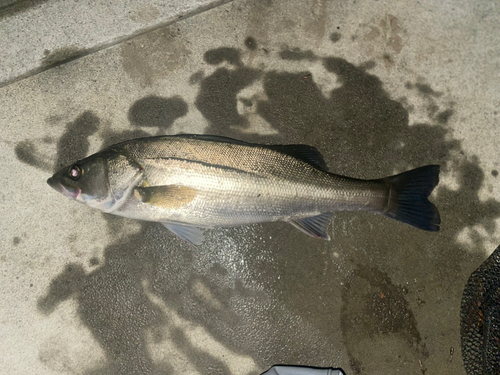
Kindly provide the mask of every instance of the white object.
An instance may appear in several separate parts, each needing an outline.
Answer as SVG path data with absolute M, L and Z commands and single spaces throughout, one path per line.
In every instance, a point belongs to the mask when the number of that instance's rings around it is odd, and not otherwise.
M 345 375 L 345 373 L 339 369 L 327 368 L 313 368 L 309 367 L 287 366 L 273 366 L 267 371 L 260 375 Z

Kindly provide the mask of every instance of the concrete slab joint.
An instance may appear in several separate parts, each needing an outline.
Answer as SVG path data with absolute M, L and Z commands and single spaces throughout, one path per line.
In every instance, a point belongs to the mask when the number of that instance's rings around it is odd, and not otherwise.
M 231 1 L 232 0 L 185 0 L 171 1 L 153 0 L 141 1 L 137 0 L 119 1 L 67 0 L 55 0 L 35 1 L 7 1 L 0 4 L 0 68 L 0 87 L 20 79 L 111 46 L 136 36 Z

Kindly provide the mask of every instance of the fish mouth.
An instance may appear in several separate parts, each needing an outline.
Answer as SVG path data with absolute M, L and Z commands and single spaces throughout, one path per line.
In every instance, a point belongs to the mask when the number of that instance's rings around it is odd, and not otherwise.
M 56 180 L 52 177 L 47 180 L 48 185 L 54 189 L 55 190 L 72 199 L 76 199 L 80 193 L 81 189 L 77 187 L 73 187 L 65 186 L 61 183 Z

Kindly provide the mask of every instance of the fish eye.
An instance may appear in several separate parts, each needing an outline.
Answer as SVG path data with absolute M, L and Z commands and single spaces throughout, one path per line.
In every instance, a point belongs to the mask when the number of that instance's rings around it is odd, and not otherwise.
M 71 167 L 69 171 L 69 177 L 73 179 L 73 180 L 77 180 L 81 175 L 82 172 L 80 167 L 76 165 L 75 165 Z

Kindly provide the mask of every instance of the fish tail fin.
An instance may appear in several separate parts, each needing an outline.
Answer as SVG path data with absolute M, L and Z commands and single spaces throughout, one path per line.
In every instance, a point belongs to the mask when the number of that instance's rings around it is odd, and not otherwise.
M 439 181 L 439 165 L 428 165 L 393 176 L 383 179 L 390 187 L 391 194 L 389 199 L 388 208 L 382 214 L 423 230 L 432 231 L 439 231 L 439 226 L 441 221 L 439 213 L 435 205 L 428 200 L 428 197 Z

